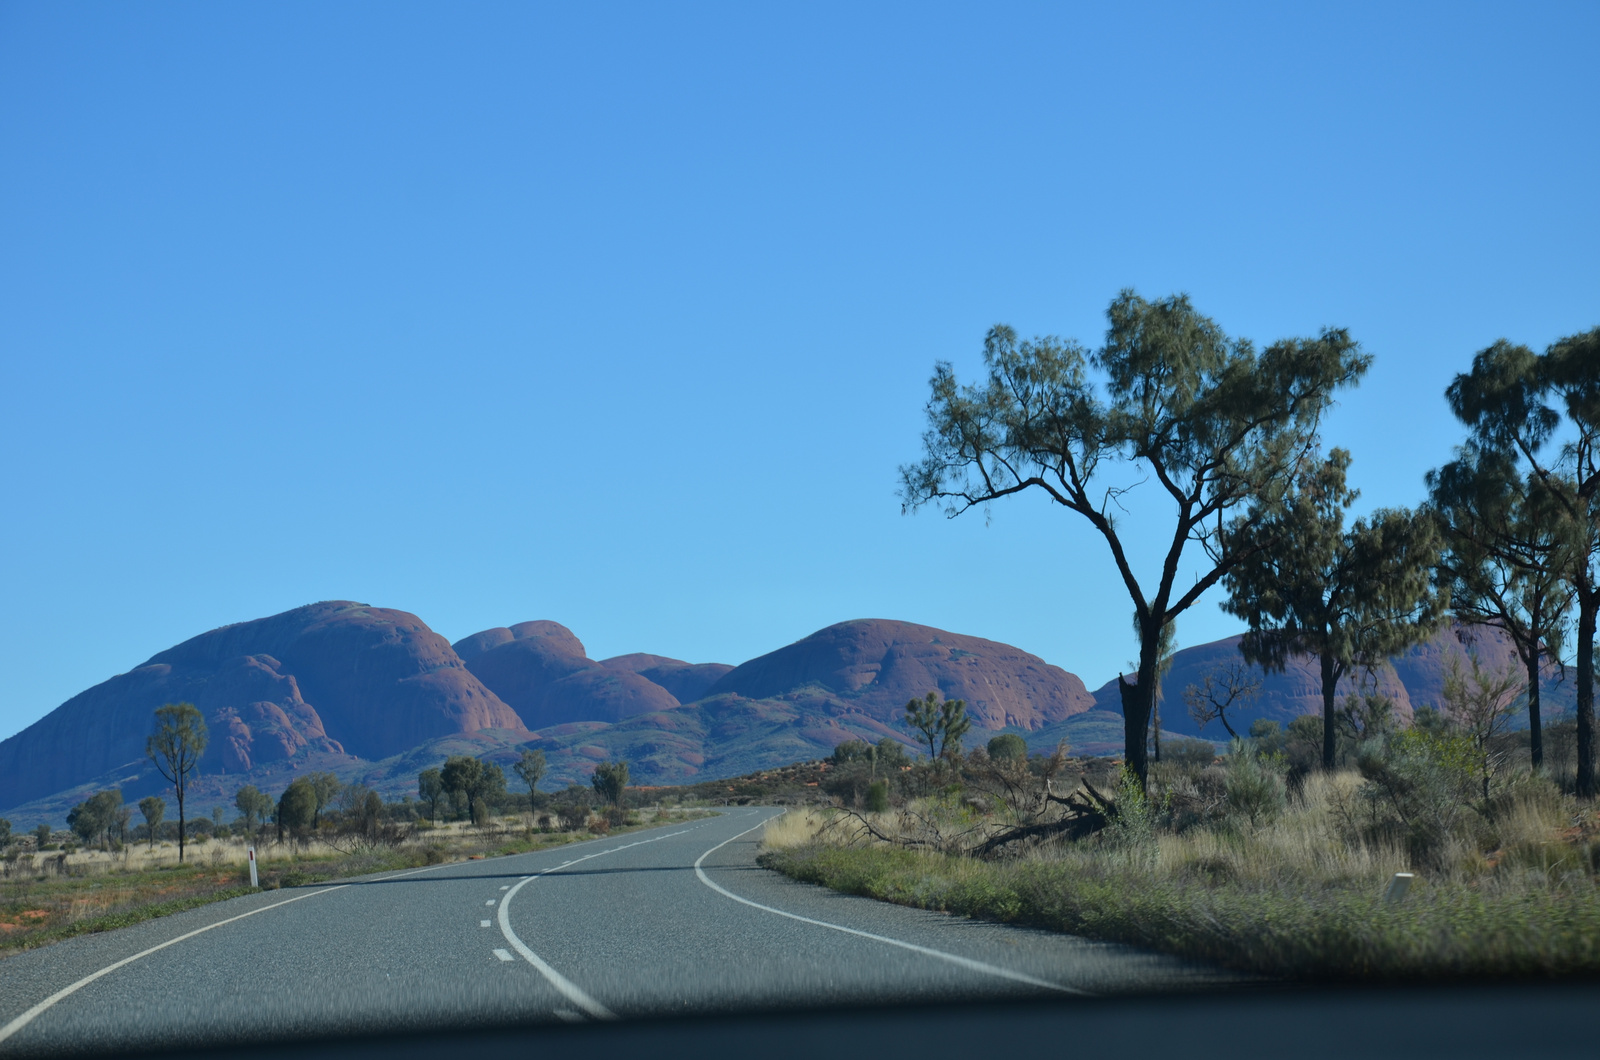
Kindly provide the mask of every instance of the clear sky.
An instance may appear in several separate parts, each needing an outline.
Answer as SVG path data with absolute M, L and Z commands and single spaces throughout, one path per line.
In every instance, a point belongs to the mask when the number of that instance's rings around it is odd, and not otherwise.
M 1351 448 L 1363 505 L 1413 504 L 1459 437 L 1441 393 L 1475 350 L 1504 335 L 1536 346 L 1600 323 L 1600 83 L 1594 75 L 1600 4 L 402 4 L 368 4 L 0 4 L 0 440 L 6 468 L 0 523 L 0 737 L 21 729 L 73 694 L 205 629 L 335 597 L 413 611 L 448 638 L 535 617 L 567 623 L 597 657 L 636 651 L 733 664 L 850 617 L 902 618 L 1017 644 L 1100 685 L 1134 654 L 1128 603 L 1101 544 L 1075 516 L 1024 500 L 956 520 L 899 513 L 896 467 L 917 457 L 929 371 L 944 358 L 970 379 L 990 324 L 1099 342 L 1107 303 L 1125 285 L 1152 297 L 1183 290 L 1230 332 L 1266 342 L 1342 324 L 1377 358 L 1328 424 L 1327 441 Z M 1209 598 L 1178 623 L 1185 645 L 1237 631 Z

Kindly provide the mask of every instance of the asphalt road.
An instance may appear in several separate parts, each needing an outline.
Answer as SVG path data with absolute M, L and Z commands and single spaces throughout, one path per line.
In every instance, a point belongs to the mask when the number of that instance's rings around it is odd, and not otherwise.
M 1224 981 L 1207 969 L 1121 947 L 892 906 L 791 881 L 754 865 L 761 824 L 779 811 L 756 809 L 528 854 L 262 893 L 0 960 L 0 1054 L 162 1048 L 343 1033 L 390 1033 L 546 1020 L 574 1022 L 795 1007 L 1077 997 L 1197 987 Z

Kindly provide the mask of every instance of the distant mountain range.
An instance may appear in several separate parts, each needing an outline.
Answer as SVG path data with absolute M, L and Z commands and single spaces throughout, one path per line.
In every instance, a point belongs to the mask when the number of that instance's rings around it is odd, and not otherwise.
M 905 702 L 932 690 L 966 701 L 975 726 L 969 745 L 1000 731 L 1018 731 L 1041 750 L 1065 738 L 1079 753 L 1117 753 L 1122 747 L 1120 706 L 1114 679 L 1091 695 L 1077 676 L 1012 646 L 905 622 L 873 619 L 840 623 L 740 665 L 693 663 L 645 653 L 592 661 L 576 635 L 555 621 L 533 621 L 485 630 L 450 645 L 411 613 L 334 600 L 213 630 L 158 654 L 142 665 L 82 692 L 0 746 L 0 810 L 19 827 L 38 820 L 62 821 L 68 808 L 94 790 L 115 785 L 131 800 L 165 788 L 143 753 L 154 709 L 167 702 L 193 701 L 205 715 L 212 737 L 193 791 L 197 808 L 230 801 L 247 782 L 276 794 L 298 773 L 322 769 L 369 784 L 392 798 L 414 790 L 416 772 L 463 752 L 509 762 L 525 747 L 543 748 L 550 764 L 547 788 L 582 781 L 600 760 L 627 758 L 636 783 L 675 783 L 729 776 L 827 754 L 843 739 L 909 738 L 901 722 Z M 1449 658 L 1473 649 L 1492 666 L 1512 658 L 1506 640 L 1493 630 L 1447 630 L 1375 675 L 1403 712 L 1437 700 Z M 1298 660 L 1271 677 L 1235 727 L 1261 715 L 1283 720 L 1321 709 L 1315 661 Z M 1163 730 L 1178 734 L 1198 734 L 1182 703 L 1182 689 L 1237 655 L 1237 637 L 1180 651 L 1164 687 Z M 1571 711 L 1575 693 L 1557 669 L 1546 678 L 1547 715 Z M 1200 736 L 1224 737 L 1215 724 Z

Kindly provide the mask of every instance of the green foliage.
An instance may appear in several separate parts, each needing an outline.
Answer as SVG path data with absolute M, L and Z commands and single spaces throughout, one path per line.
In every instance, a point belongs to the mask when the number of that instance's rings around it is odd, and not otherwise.
M 922 700 L 911 699 L 906 706 L 905 722 L 929 748 L 929 757 L 935 761 L 948 756 L 960 754 L 963 736 L 970 730 L 971 723 L 965 714 L 965 702 L 961 700 L 941 700 L 937 692 L 931 691 Z
M 528 789 L 530 800 L 530 809 L 538 783 L 545 773 L 547 766 L 545 754 L 541 749 L 524 749 L 513 769 Z
M 889 786 L 886 780 L 878 780 L 871 783 L 867 790 L 865 800 L 865 807 L 868 811 L 878 813 L 885 812 L 890 808 L 889 791 Z
M 1147 794 L 1142 779 L 1131 768 L 1124 766 L 1119 771 L 1114 803 L 1116 813 L 1105 833 L 1108 840 L 1117 845 L 1133 848 L 1146 848 L 1154 844 L 1158 810 Z
M 1282 671 L 1291 656 L 1315 655 L 1321 664 L 1324 718 L 1331 724 L 1336 713 L 1335 684 L 1358 666 L 1372 666 L 1431 635 L 1443 619 L 1448 598 L 1429 579 L 1443 544 L 1431 514 L 1383 508 L 1345 530 L 1344 513 L 1358 495 L 1346 485 L 1349 452 L 1336 448 L 1293 481 L 1287 494 L 1256 499 L 1249 517 L 1225 535 L 1225 547 L 1241 559 L 1222 579 L 1229 595 L 1222 607 L 1249 623 L 1239 649 L 1246 660 L 1271 671 Z M 1324 744 L 1324 768 L 1335 766 L 1336 747 L 1331 739 Z
M 990 758 L 996 760 L 1007 760 L 1026 759 L 1028 754 L 1028 748 L 1025 740 L 1019 735 L 1012 733 L 1004 733 L 991 738 L 988 742 L 986 750 Z
M 50 841 L 52 833 L 51 825 L 45 823 L 41 823 L 34 829 L 34 833 L 36 844 L 36 849 L 42 850 L 47 846 Z
M 1471 738 L 1458 731 L 1432 732 L 1413 728 L 1364 744 L 1357 761 L 1365 782 L 1361 794 L 1372 810 L 1371 825 L 1375 833 L 1396 832 L 1407 838 L 1413 856 L 1419 864 L 1438 866 L 1475 793 L 1475 756 Z
M 420 772 L 418 779 L 418 797 L 429 805 L 429 820 L 436 823 L 438 804 L 446 792 L 440 769 L 428 769 Z
M 1236 739 L 1224 761 L 1225 779 L 1225 800 L 1230 813 L 1254 828 L 1271 821 L 1280 814 L 1286 805 L 1285 762 L 1280 754 L 1262 754 L 1242 740 Z
M 629 781 L 629 769 L 627 761 L 619 761 L 598 764 L 591 777 L 591 784 L 596 794 L 603 800 L 618 809 L 622 808 L 624 795 Z
M 322 815 L 332 804 L 344 786 L 337 776 L 330 772 L 315 772 L 306 775 L 304 779 L 307 783 L 314 800 L 312 828 L 320 827 Z
M 179 861 L 183 861 L 185 842 L 185 800 L 189 779 L 198 767 L 208 743 L 208 730 L 202 714 L 191 702 L 165 704 L 155 710 L 156 730 L 147 740 L 146 752 L 162 776 L 173 785 L 178 805 L 178 827 Z
M 469 815 L 473 812 L 473 804 L 480 799 L 489 801 L 505 792 L 504 772 L 496 765 L 488 764 L 470 756 L 451 756 L 446 761 L 440 773 L 443 792 L 454 797 L 463 811 Z
M 876 757 L 874 746 L 865 741 L 857 739 L 850 739 L 837 744 L 829 758 L 836 766 L 856 762 L 873 762 Z
M 317 794 L 313 783 L 308 776 L 301 776 L 292 781 L 278 800 L 276 815 L 279 828 L 298 838 L 304 838 L 316 828 L 319 806 Z
M 83 803 L 77 805 L 69 813 L 67 821 L 69 828 L 86 844 L 99 840 L 108 845 L 112 834 L 119 822 L 123 801 L 122 792 L 116 788 L 96 793 Z
M 1180 738 L 1167 742 L 1163 749 L 1163 760 L 1183 769 L 1200 769 L 1212 764 L 1217 757 L 1217 748 L 1210 741 L 1186 738 Z
M 876 760 L 880 769 L 897 769 L 910 763 L 905 744 L 895 738 L 886 736 L 880 739 L 875 746 Z
M 238 790 L 235 797 L 235 805 L 243 817 L 245 831 L 251 835 L 266 821 L 273 811 L 273 803 L 271 798 L 254 785 L 245 785 Z
M 1470 441 L 1457 450 L 1457 459 L 1427 476 L 1431 502 L 1444 531 L 1447 548 L 1434 575 L 1450 594 L 1452 611 L 1463 624 L 1498 627 L 1508 635 L 1527 674 L 1534 675 L 1527 686 L 1531 759 L 1535 767 L 1543 765 L 1543 737 L 1537 673 L 1543 659 L 1559 659 L 1567 637 L 1573 590 L 1563 577 L 1570 520 L 1555 495 L 1536 473 L 1520 473 L 1515 455 Z
M 0 851 L 9 846 L 12 840 L 12 824 L 10 820 L 5 818 L 0 818 Z
M 1475 770 L 1481 782 L 1481 794 L 1486 805 L 1490 797 L 1491 786 L 1509 754 L 1502 739 L 1515 715 L 1519 713 L 1526 689 L 1525 680 L 1514 665 L 1502 670 L 1487 670 L 1480 665 L 1477 654 L 1469 655 L 1471 674 L 1463 672 L 1458 659 L 1452 659 L 1443 687 L 1443 695 L 1449 722 L 1462 731 L 1471 742 Z
M 1225 526 L 1241 533 L 1266 514 L 1303 457 L 1336 390 L 1357 381 L 1371 362 L 1344 330 L 1327 328 L 1316 338 L 1283 340 L 1259 352 L 1249 341 L 1231 338 L 1180 295 L 1151 303 L 1127 289 L 1110 303 L 1105 345 L 1091 354 L 1078 343 L 1048 337 L 1020 343 L 1014 329 L 996 325 L 985 338 L 986 379 L 977 386 L 960 386 L 949 363 L 935 365 L 922 461 L 900 469 L 905 508 L 940 502 L 950 516 L 1032 489 L 1085 519 L 1105 539 L 1134 605 L 1140 643 L 1138 679 L 1125 696 L 1126 755 L 1143 783 L 1162 632 L 1242 558 L 1218 540 Z M 1158 483 L 1175 511 L 1158 582 L 1140 584 L 1118 523 L 1107 515 L 1107 498 L 1144 480 Z M 1191 543 L 1207 557 L 1197 568 L 1183 556 Z M 1119 464 L 1129 473 L 1114 479 Z
M 1577 749 L 1576 784 L 1578 796 L 1590 800 L 1597 794 L 1594 727 L 1595 644 L 1600 612 L 1600 410 L 1600 378 L 1594 367 L 1600 360 L 1600 327 L 1553 342 L 1542 355 L 1503 339 L 1475 354 L 1470 372 L 1457 375 L 1445 393 L 1454 414 L 1471 430 L 1473 445 L 1516 467 L 1517 474 L 1549 499 L 1562 524 L 1550 553 L 1552 571 L 1577 601 L 1575 665 Z M 1550 451 L 1546 447 L 1559 436 L 1561 444 Z
M 141 799 L 138 805 L 140 813 L 145 818 L 149 842 L 149 847 L 153 849 L 158 830 L 165 816 L 166 806 L 166 801 L 158 796 L 151 795 Z
M 1552 979 L 1600 973 L 1600 903 L 1591 884 L 1581 884 L 1575 895 L 1555 889 L 1530 893 L 1445 884 L 1417 886 L 1402 907 L 1383 908 L 1372 886 L 1317 883 L 1256 888 L 1227 881 L 1204 887 L 1151 874 L 1145 864 L 1116 857 L 1069 863 L 1025 858 L 991 862 L 883 846 L 844 848 L 818 846 L 765 854 L 761 863 L 800 880 L 903 905 L 1044 928 L 1089 938 L 1125 943 L 1249 973 L 1304 982 L 1403 983 L 1470 976 Z

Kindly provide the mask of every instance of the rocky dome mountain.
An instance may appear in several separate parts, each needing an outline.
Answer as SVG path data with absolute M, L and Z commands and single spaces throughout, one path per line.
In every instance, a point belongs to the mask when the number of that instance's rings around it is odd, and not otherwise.
M 528 726 L 537 727 L 582 721 L 616 722 L 632 716 L 678 707 L 681 702 L 669 690 L 625 666 L 606 666 L 588 658 L 581 642 L 565 627 L 550 621 L 535 621 L 489 630 L 465 638 L 455 645 L 469 670 L 513 708 Z
M 628 759 L 636 784 L 676 783 L 739 774 L 827 754 L 847 738 L 911 740 L 901 720 L 906 702 L 931 690 L 966 701 L 975 725 L 967 744 L 976 745 L 998 730 L 1018 731 L 1038 750 L 1065 738 L 1078 753 L 1119 753 L 1122 727 L 1115 679 L 1090 696 L 1077 676 L 1009 645 L 901 621 L 874 619 L 838 623 L 741 665 L 694 663 L 642 652 L 593 661 L 574 632 L 551 620 L 487 629 L 450 645 L 411 613 L 334 600 L 204 633 L 76 696 L 0 746 L 0 811 L 19 828 L 43 819 L 59 824 L 70 806 L 100 788 L 120 787 L 129 801 L 165 788 L 143 754 L 155 707 L 190 700 L 205 714 L 212 738 L 192 793 L 197 813 L 224 804 L 247 782 L 275 795 L 304 770 L 327 770 L 396 798 L 415 793 L 416 774 L 453 754 L 472 754 L 509 765 L 525 747 L 541 748 L 550 762 L 545 787 L 584 782 L 597 762 Z M 1394 660 L 1376 676 L 1403 716 L 1422 703 L 1436 703 L 1450 660 L 1473 650 L 1490 666 L 1511 660 L 1510 647 L 1496 631 L 1451 629 Z M 1199 733 L 1183 704 L 1183 688 L 1238 657 L 1238 637 L 1181 650 L 1164 685 L 1163 730 L 1221 740 L 1226 735 L 1215 722 Z M 1321 709 L 1314 661 L 1294 659 L 1283 674 L 1265 676 L 1261 694 L 1234 722 L 1242 732 L 1256 716 L 1287 720 Z M 1572 683 L 1553 667 L 1545 682 L 1548 718 L 1571 712 Z
M 1452 663 L 1469 672 L 1473 654 L 1482 668 L 1500 670 L 1513 667 L 1522 674 L 1522 664 L 1506 634 L 1494 627 L 1450 624 L 1429 639 L 1392 658 L 1369 675 L 1364 672 L 1346 676 L 1337 687 L 1340 700 L 1360 689 L 1373 690 L 1391 700 L 1397 719 L 1408 722 L 1417 707 L 1441 707 L 1444 683 Z M 1242 735 L 1256 719 L 1269 719 L 1285 726 L 1297 716 L 1322 713 L 1320 666 L 1315 657 L 1290 657 L 1281 673 L 1265 673 L 1258 667 L 1249 668 L 1249 677 L 1260 682 L 1259 694 L 1228 713 L 1230 725 Z M 1214 720 L 1202 728 L 1195 723 L 1183 698 L 1186 687 L 1201 685 L 1208 673 L 1217 673 L 1240 662 L 1240 636 L 1235 636 L 1179 650 L 1162 685 L 1161 726 L 1163 732 L 1223 741 L 1229 738 L 1223 725 Z M 1088 753 L 1119 753 L 1122 748 L 1120 695 L 1115 677 L 1094 692 L 1094 713 L 1081 719 L 1072 745 Z M 1570 672 L 1555 664 L 1545 665 L 1540 683 L 1542 712 L 1547 722 L 1573 713 L 1577 691 Z M 1067 732 L 1056 725 L 1029 739 L 1037 747 Z M 1085 723 L 1092 719 L 1114 730 L 1085 740 Z M 1526 726 L 1525 714 L 1513 724 Z
M 440 737 L 486 729 L 509 729 L 531 736 L 514 711 L 465 668 L 451 646 L 413 614 L 343 601 L 307 605 L 272 617 L 221 627 L 162 652 L 141 665 L 82 692 L 27 729 L 0 743 L 0 807 L 19 804 L 119 769 L 143 770 L 153 710 L 167 702 L 191 701 L 201 709 L 212 735 L 201 772 L 246 774 L 263 765 L 315 753 L 382 759 Z
M 1090 709 L 1095 705 L 1080 678 L 1012 646 L 906 622 L 872 619 L 839 623 L 733 669 L 708 689 L 707 695 L 735 694 L 750 699 L 770 699 L 813 688 L 830 696 L 842 712 L 861 713 L 881 722 L 898 722 L 909 700 L 935 690 L 947 699 L 963 699 L 976 727 L 993 730 L 1007 727 L 1034 730 Z

